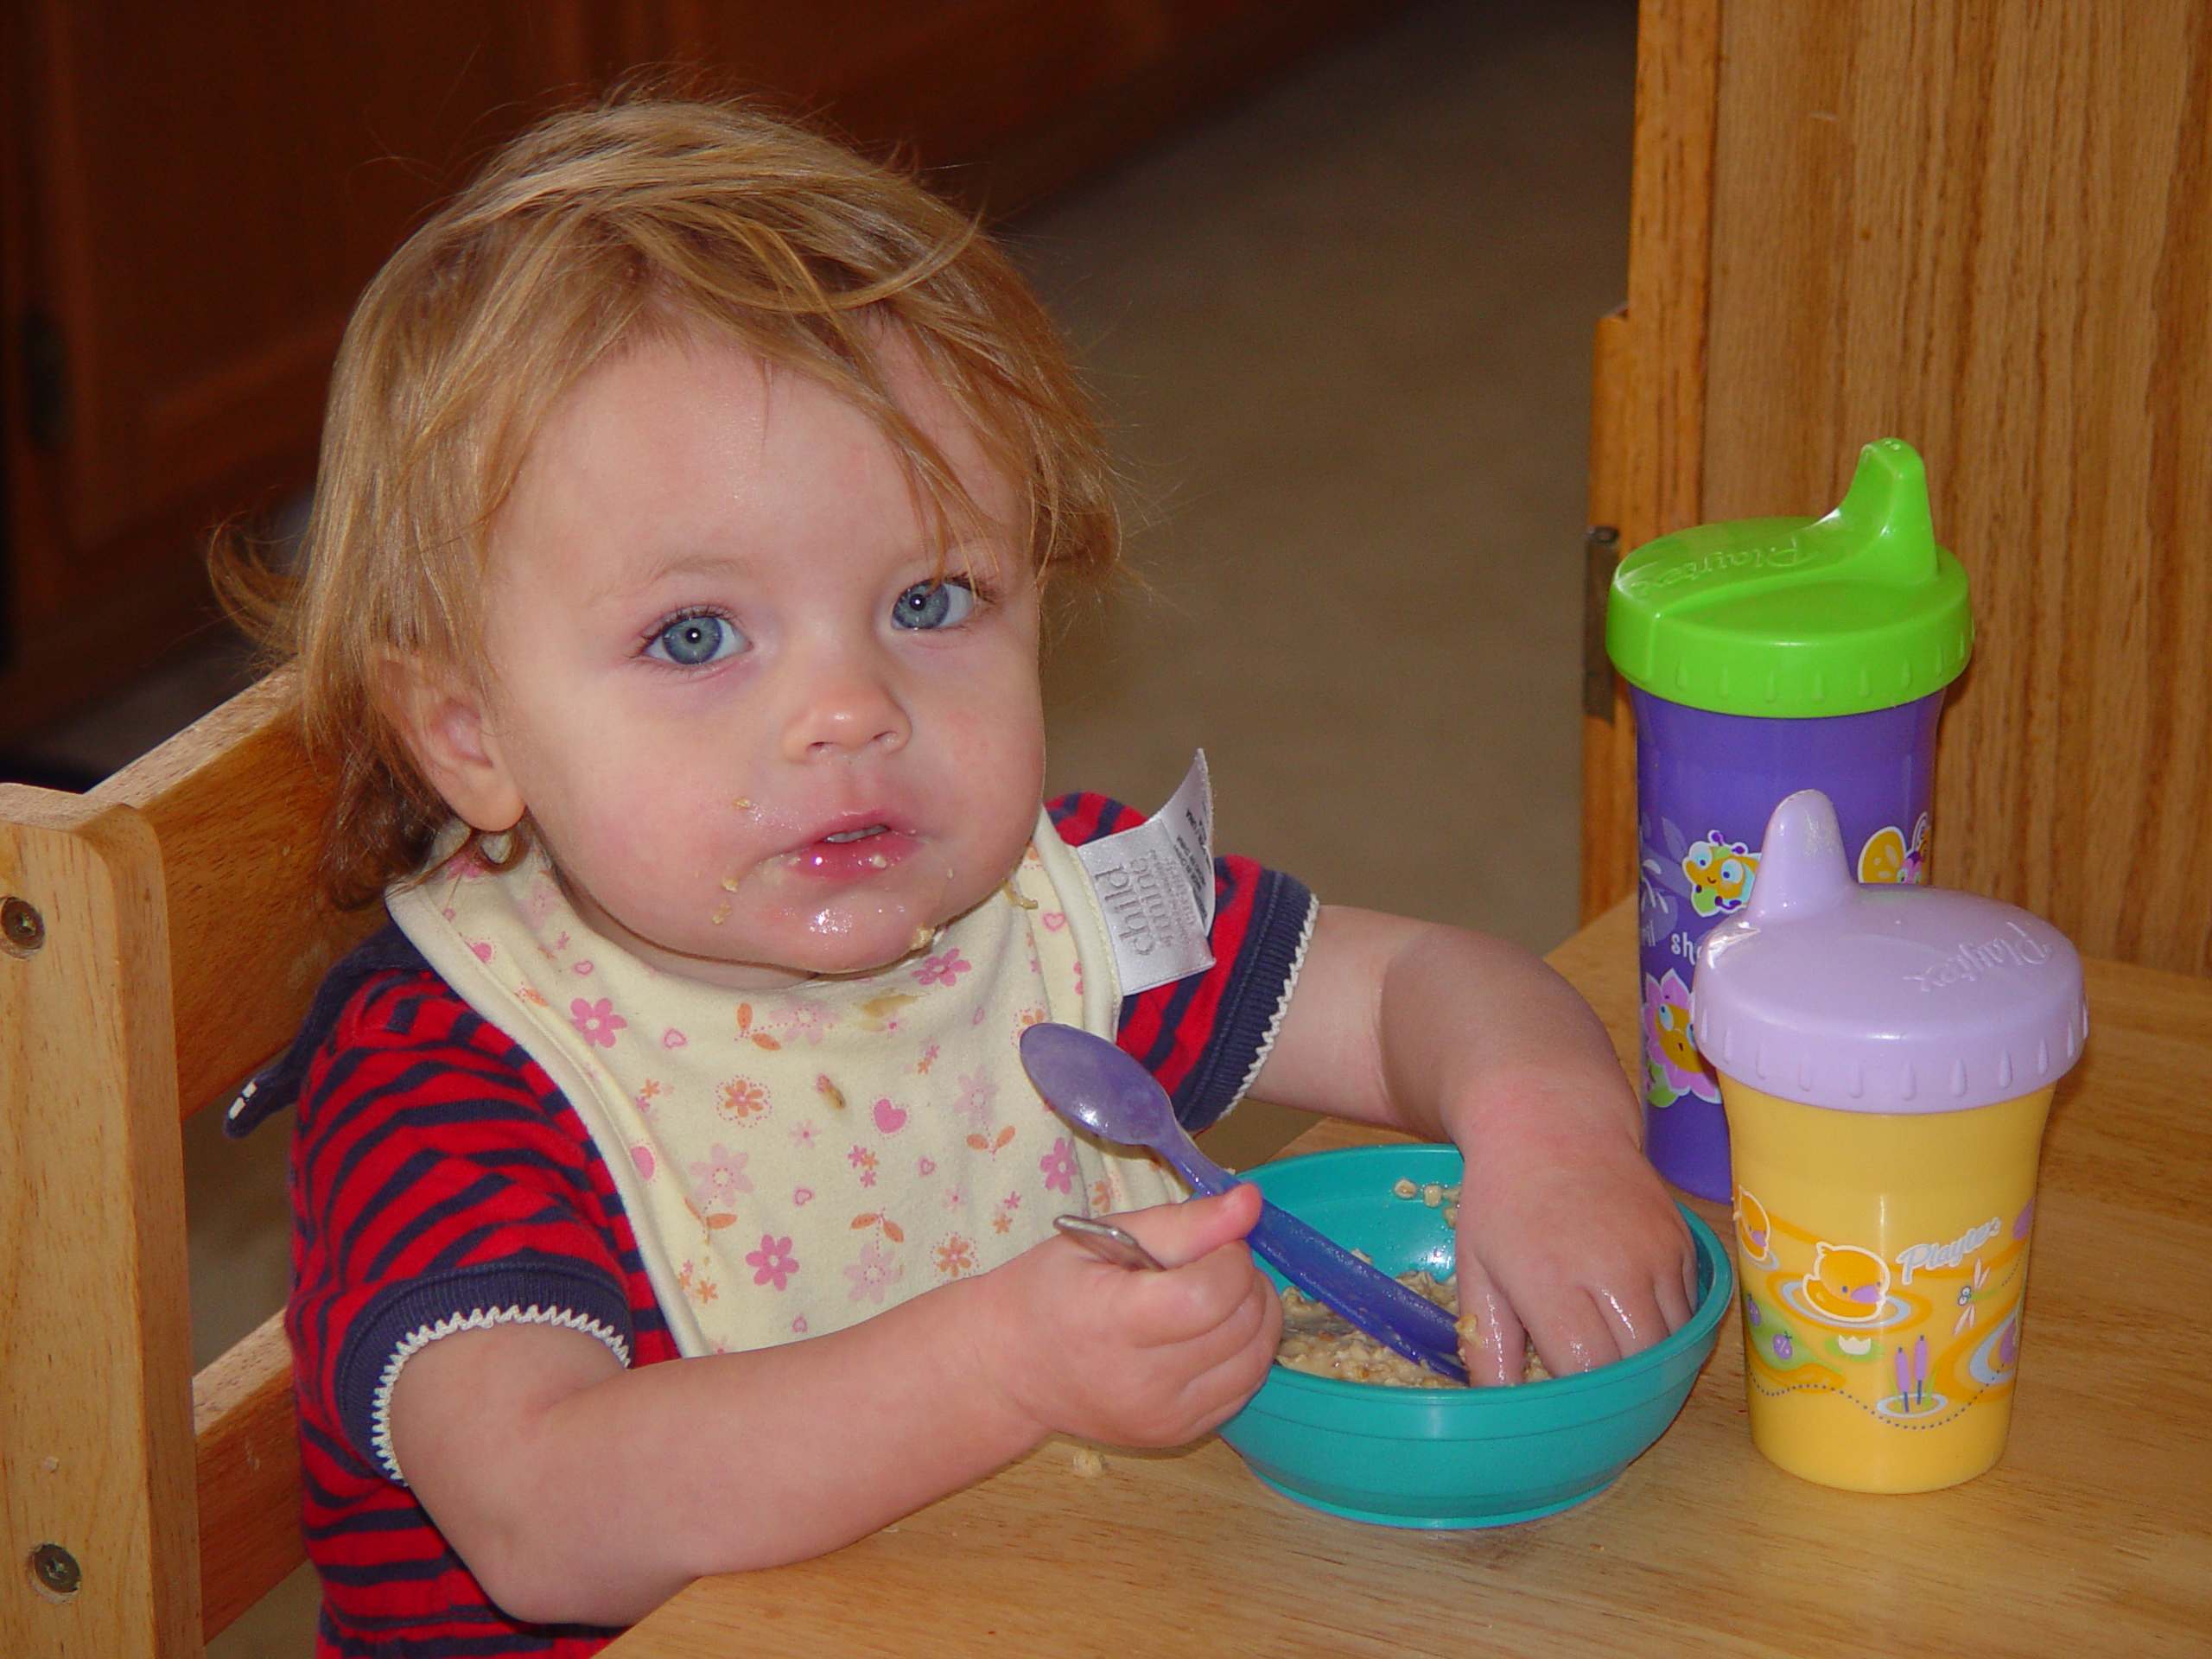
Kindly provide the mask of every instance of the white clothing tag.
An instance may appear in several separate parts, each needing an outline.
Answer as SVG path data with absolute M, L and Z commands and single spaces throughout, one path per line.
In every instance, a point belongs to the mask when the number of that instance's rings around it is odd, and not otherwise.
M 1214 963 L 1209 936 L 1215 909 L 1210 784 L 1203 751 L 1199 751 L 1180 786 L 1162 809 L 1142 824 L 1072 849 L 1090 878 L 1107 921 L 1122 995 L 1133 995 L 1203 971 Z

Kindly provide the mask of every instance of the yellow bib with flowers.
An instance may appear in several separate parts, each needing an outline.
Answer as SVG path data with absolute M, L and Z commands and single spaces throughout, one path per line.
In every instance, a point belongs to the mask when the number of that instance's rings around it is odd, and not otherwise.
M 576 1109 L 614 1179 L 662 1311 L 683 1355 L 756 1349 L 846 1327 L 935 1286 L 997 1266 L 1052 1235 L 1054 1215 L 1110 1213 L 1173 1200 L 1187 1190 L 1150 1154 L 1102 1143 L 1052 1114 L 1020 1068 L 1017 1040 L 1027 1026 L 1050 1019 L 1113 1038 L 1121 998 L 1106 922 L 1084 868 L 1044 815 L 1016 872 L 997 894 L 941 930 L 927 948 L 875 974 L 762 992 L 729 991 L 652 967 L 582 921 L 539 852 L 503 874 L 463 855 L 387 897 L 392 918 L 456 994 L 524 1048 Z

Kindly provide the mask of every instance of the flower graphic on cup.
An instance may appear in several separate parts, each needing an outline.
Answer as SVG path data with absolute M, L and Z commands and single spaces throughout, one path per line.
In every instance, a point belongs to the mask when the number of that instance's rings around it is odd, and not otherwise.
M 1692 1036 L 1689 988 L 1671 968 L 1662 977 L 1644 976 L 1643 1038 L 1647 1094 L 1653 1104 L 1662 1108 L 1688 1095 L 1716 1103 L 1720 1099 L 1717 1080 L 1704 1063 Z

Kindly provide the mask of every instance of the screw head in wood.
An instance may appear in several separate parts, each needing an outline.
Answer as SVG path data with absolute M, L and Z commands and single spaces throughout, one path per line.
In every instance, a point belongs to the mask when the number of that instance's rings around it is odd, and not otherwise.
M 76 1558 L 67 1549 L 56 1543 L 42 1543 L 31 1552 L 30 1565 L 34 1577 L 41 1587 L 58 1596 L 73 1595 L 81 1586 L 81 1570 Z
M 0 937 L 11 950 L 22 954 L 29 954 L 40 949 L 43 944 L 44 928 L 42 918 L 36 908 L 21 898 L 10 896 L 0 901 Z

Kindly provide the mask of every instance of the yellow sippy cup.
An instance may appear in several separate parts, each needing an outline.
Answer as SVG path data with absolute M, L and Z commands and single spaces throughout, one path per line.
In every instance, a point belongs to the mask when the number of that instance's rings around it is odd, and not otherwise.
M 1755 1444 L 1773 1463 L 1807 1479 L 1848 1490 L 1897 1493 L 1941 1489 L 1983 1473 L 2002 1453 L 2015 1383 L 2041 1136 L 2054 1085 L 2076 1058 L 2088 1027 L 2078 955 L 2053 927 L 2020 909 L 1958 891 L 1854 882 L 1831 802 L 1810 789 L 1783 800 L 1768 822 L 1757 885 L 1747 905 L 1701 943 L 1692 996 L 1693 1033 L 1719 1078 L 1732 1141 L 1750 1425 Z

